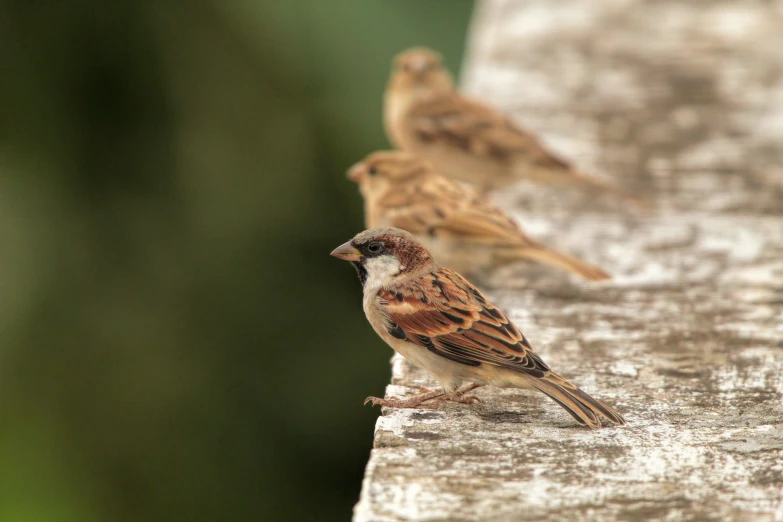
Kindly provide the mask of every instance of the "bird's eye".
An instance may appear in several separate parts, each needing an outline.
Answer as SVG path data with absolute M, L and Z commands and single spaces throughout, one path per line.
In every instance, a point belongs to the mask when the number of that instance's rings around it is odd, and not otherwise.
M 377 174 L 378 172 L 377 168 L 374 166 L 370 166 L 367 171 L 370 176 L 373 176 Z
M 367 249 L 369 253 L 373 254 L 377 254 L 381 252 L 384 249 L 383 244 L 377 241 L 373 241 L 367 245 Z

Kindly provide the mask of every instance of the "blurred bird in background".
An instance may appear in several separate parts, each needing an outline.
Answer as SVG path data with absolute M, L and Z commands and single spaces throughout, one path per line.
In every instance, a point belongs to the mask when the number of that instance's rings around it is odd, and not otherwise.
M 477 276 L 504 265 L 521 260 L 532 260 L 558 267 L 592 281 L 598 281 L 610 278 L 609 274 L 600 268 L 568 255 L 550 249 L 529 237 L 504 211 L 488 202 L 469 187 L 440 175 L 429 163 L 413 154 L 401 151 L 378 151 L 367 156 L 348 171 L 348 178 L 357 183 L 364 199 L 365 225 L 369 228 L 392 226 L 408 231 L 426 246 L 438 261 L 466 275 Z
M 440 54 L 430 49 L 417 47 L 406 50 L 395 57 L 384 100 L 384 122 L 388 138 L 397 148 L 417 154 L 431 162 L 442 174 L 473 185 L 483 193 L 525 179 L 542 184 L 583 189 L 599 194 L 612 194 L 646 207 L 641 200 L 617 187 L 585 175 L 568 162 L 547 149 L 535 135 L 523 129 L 506 116 L 490 107 L 456 92 L 451 74 L 443 66 Z

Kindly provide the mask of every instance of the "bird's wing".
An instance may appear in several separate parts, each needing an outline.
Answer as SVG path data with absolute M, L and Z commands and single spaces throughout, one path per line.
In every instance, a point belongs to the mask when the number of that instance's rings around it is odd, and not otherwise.
M 406 183 L 388 192 L 379 204 L 383 207 L 383 213 L 391 225 L 418 234 L 425 233 L 488 245 L 533 247 L 540 245 L 524 234 L 520 227 L 501 210 L 477 195 L 470 189 L 441 176 L 434 176 L 412 183 Z
M 465 197 L 464 192 L 459 185 L 447 183 L 440 184 L 437 195 L 433 195 L 431 190 L 427 188 L 427 183 L 420 179 L 398 184 L 386 192 L 383 197 L 378 199 L 378 204 L 385 219 L 392 226 L 406 230 L 414 234 L 422 234 L 430 232 L 433 227 L 440 226 L 453 212 L 453 205 L 459 205 Z M 448 206 L 447 201 L 454 204 Z
M 535 135 L 522 129 L 504 115 L 485 105 L 455 93 L 450 93 L 423 102 L 413 107 L 408 114 L 409 121 L 419 138 L 425 141 L 438 142 L 461 148 L 470 153 L 492 157 L 504 161 L 515 155 L 524 155 L 532 163 L 545 167 L 568 170 L 572 168 L 570 164 L 546 149 Z
M 488 364 L 517 371 L 541 378 L 550 374 L 549 368 L 534 351 L 522 333 L 472 285 L 460 275 L 446 268 L 440 268 L 402 287 L 380 290 L 379 295 L 387 323 L 387 331 L 394 337 L 414 343 L 438 355 L 458 363 L 473 366 Z

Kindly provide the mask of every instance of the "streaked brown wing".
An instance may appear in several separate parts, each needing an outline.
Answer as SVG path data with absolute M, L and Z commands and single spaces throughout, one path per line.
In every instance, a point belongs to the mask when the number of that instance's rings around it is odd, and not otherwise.
M 547 150 L 535 136 L 519 127 L 507 117 L 487 106 L 454 93 L 426 101 L 412 108 L 408 116 L 419 137 L 424 140 L 446 142 L 475 154 L 488 155 L 501 160 L 508 160 L 511 155 L 519 154 L 526 155 L 530 161 L 543 167 L 563 169 L 572 169 L 570 164 Z
M 499 209 L 481 198 L 472 191 L 451 180 L 437 175 L 411 183 L 406 183 L 392 189 L 381 200 L 384 215 L 391 225 L 416 234 L 433 233 L 440 237 L 450 237 L 476 243 L 508 247 L 535 247 L 540 245 L 524 234 L 517 224 Z
M 433 227 L 437 227 L 443 224 L 453 212 L 453 207 L 461 204 L 466 197 L 464 189 L 458 185 L 448 182 L 443 178 L 434 177 L 427 180 L 419 179 L 415 181 L 406 181 L 395 186 L 388 190 L 378 202 L 384 216 L 390 225 L 417 234 L 428 233 Z M 435 193 L 429 182 L 436 182 Z
M 443 357 L 461 364 L 472 366 L 490 364 L 542 377 L 550 370 L 534 351 L 522 333 L 472 285 L 458 274 L 446 268 L 442 268 L 421 278 L 403 290 L 383 290 L 379 293 L 387 320 L 387 329 L 392 336 L 417 344 Z

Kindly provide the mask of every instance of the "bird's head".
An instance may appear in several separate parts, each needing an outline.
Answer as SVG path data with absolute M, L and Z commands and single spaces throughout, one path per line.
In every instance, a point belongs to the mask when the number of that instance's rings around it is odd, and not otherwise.
M 407 94 L 416 97 L 425 97 L 437 93 L 453 91 L 454 85 L 450 72 L 442 64 L 442 59 L 440 54 L 430 49 L 422 47 L 417 47 L 406 50 L 395 56 L 389 83 L 389 91 Z
M 378 289 L 395 285 L 417 274 L 437 269 L 437 265 L 428 251 L 410 234 L 400 229 L 390 227 L 370 229 L 357 234 L 354 238 L 333 250 L 330 255 L 351 262 L 355 268 L 363 285 Z
M 432 168 L 427 162 L 415 155 L 406 152 L 390 150 L 391 151 L 378 151 L 370 154 L 349 169 L 346 175 L 348 179 L 358 184 L 365 197 L 373 195 L 382 195 L 388 189 L 400 183 L 408 183 L 432 173 Z

